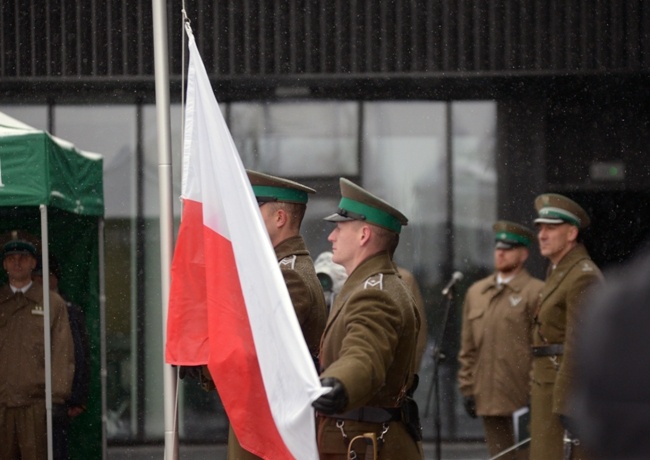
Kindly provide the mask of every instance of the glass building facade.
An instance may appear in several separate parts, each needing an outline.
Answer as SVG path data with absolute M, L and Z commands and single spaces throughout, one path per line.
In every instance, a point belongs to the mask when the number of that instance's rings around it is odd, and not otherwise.
M 318 192 L 309 204 L 302 230 L 313 258 L 330 247 L 327 238 L 332 226 L 321 219 L 338 205 L 338 178 L 348 177 L 398 207 L 409 219 L 396 254 L 397 263 L 413 272 L 425 297 L 430 345 L 422 361 L 420 386 L 416 394 L 423 416 L 425 439 L 433 440 L 432 391 L 434 341 L 439 337 L 448 358 L 441 364 L 440 379 L 444 438 L 481 437 L 479 423 L 466 418 L 457 394 L 455 357 L 460 326 L 459 305 L 452 305 L 444 338 L 440 327 L 445 303 L 439 289 L 455 269 L 467 274 L 461 289 L 492 269 L 491 223 L 497 218 L 496 103 L 491 101 L 289 101 L 285 102 L 236 102 L 221 105 L 245 167 L 287 177 L 314 186 Z M 78 148 L 104 155 L 106 328 L 107 344 L 107 434 L 109 443 L 159 441 L 164 432 L 159 209 L 155 106 L 148 104 L 116 105 L 3 105 L 0 110 L 26 123 L 73 142 Z M 182 441 L 217 442 L 226 440 L 228 421 L 215 393 L 207 394 L 191 381 L 179 384 L 179 431 Z M 173 196 L 180 196 L 182 109 L 177 103 L 171 107 Z M 176 225 L 180 219 L 180 200 L 173 203 Z

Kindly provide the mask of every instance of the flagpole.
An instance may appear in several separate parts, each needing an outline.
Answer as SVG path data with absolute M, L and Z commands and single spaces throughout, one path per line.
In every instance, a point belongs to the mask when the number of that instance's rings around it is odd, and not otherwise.
M 173 246 L 173 218 L 172 193 L 170 116 L 169 85 L 169 69 L 168 58 L 166 2 L 162 0 L 152 0 L 154 41 L 155 77 L 157 125 L 157 133 L 159 160 L 160 233 L 161 248 L 161 280 L 163 341 L 165 341 L 167 325 L 167 312 L 169 296 L 171 257 Z M 176 406 L 176 396 L 177 384 L 176 375 L 171 365 L 165 364 L 163 357 L 164 415 L 165 430 L 164 434 L 165 446 L 165 460 L 178 460 L 178 436 Z

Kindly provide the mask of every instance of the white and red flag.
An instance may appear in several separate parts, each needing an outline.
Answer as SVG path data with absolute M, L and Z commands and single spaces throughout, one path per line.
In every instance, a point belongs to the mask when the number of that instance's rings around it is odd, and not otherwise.
M 311 404 L 323 391 L 305 342 L 248 178 L 215 97 L 192 34 L 188 28 L 190 57 L 188 75 L 184 138 L 182 194 L 183 204 L 182 219 L 172 264 L 166 347 L 166 362 L 177 365 L 197 365 L 207 363 L 232 426 L 242 447 L 265 459 L 317 459 L 314 412 Z

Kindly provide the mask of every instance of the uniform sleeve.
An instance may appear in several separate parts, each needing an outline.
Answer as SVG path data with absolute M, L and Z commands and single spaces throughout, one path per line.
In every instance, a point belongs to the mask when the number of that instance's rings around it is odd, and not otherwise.
M 419 370 L 422 357 L 427 343 L 428 327 L 424 300 L 420 289 L 414 277 L 413 282 L 408 284 L 414 297 L 416 307 L 420 318 L 420 327 L 417 340 L 415 359 L 415 366 L 416 372 Z
M 302 328 L 307 321 L 310 315 L 314 301 L 309 287 L 297 271 L 292 269 L 281 269 L 289 294 L 301 328 Z
M 463 304 L 463 313 L 461 333 L 461 345 L 458 358 L 460 367 L 458 374 L 458 380 L 461 393 L 465 396 L 471 396 L 474 392 L 474 380 L 475 368 L 477 357 L 477 351 L 469 319 L 470 302 L 469 297 L 469 290 Z
M 52 376 L 52 394 L 53 400 L 57 403 L 62 403 L 70 397 L 75 366 L 74 361 L 74 347 L 67 309 L 65 302 L 59 297 L 52 296 L 50 301 L 52 316 L 51 320 Z
M 348 394 L 349 402 L 348 408 L 362 406 L 374 396 L 385 382 L 387 371 L 395 358 L 395 350 L 405 324 L 403 313 L 387 292 L 376 289 L 365 289 L 355 293 L 347 302 L 346 331 L 339 354 L 331 365 L 322 373 L 321 377 L 334 377 L 342 382 Z
M 574 345 L 576 328 L 580 327 L 581 317 L 581 309 L 587 306 L 582 305 L 582 301 L 587 297 L 587 293 L 590 288 L 602 278 L 596 268 L 595 271 L 581 272 L 571 280 L 566 299 L 566 328 L 563 358 L 559 369 L 554 388 L 553 403 L 553 413 L 559 414 L 568 415 L 568 404 L 569 395 L 574 374 Z

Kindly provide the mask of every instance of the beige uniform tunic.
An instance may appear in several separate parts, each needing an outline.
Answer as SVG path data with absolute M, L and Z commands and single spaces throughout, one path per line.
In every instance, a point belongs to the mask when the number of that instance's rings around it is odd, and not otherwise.
M 36 426 L 46 427 L 44 420 L 25 424 L 21 423 L 21 409 L 31 414 L 45 415 L 45 362 L 43 294 L 41 285 L 34 283 L 25 293 L 18 292 L 15 295 L 8 284 L 0 288 L 0 458 L 13 458 L 15 451 L 5 449 L 16 448 L 15 441 L 28 443 L 20 447 L 23 458 L 32 458 L 31 452 L 35 452 L 34 456 L 38 457 L 46 446 L 46 431 L 39 433 L 28 433 L 22 432 Z M 52 371 L 52 404 L 63 404 L 70 394 L 74 370 L 74 360 L 73 341 L 70 329 L 65 301 L 57 293 L 50 292 L 51 367 Z M 20 425 L 18 433 L 14 422 Z M 30 408 L 38 404 L 35 411 Z
M 276 246 L 275 251 L 281 271 L 283 276 L 303 334 L 309 350 L 313 358 L 317 359 L 321 335 L 324 329 L 327 317 L 327 308 L 321 285 L 316 275 L 313 263 L 302 237 L 296 236 L 287 239 Z M 243 449 L 236 438 L 232 429 L 229 429 L 228 460 L 249 460 L 258 459 L 259 457 Z
M 535 310 L 544 282 L 530 276 L 523 268 L 512 280 L 501 286 L 497 285 L 496 274 L 491 275 L 473 284 L 466 293 L 463 308 L 463 318 L 459 358 L 460 368 L 458 376 L 461 393 L 465 396 L 475 396 L 477 416 L 498 416 L 509 415 L 529 402 L 529 389 L 531 358 L 531 332 Z
M 563 454 L 563 428 L 558 415 L 570 415 L 567 405 L 570 388 L 573 378 L 573 346 L 575 331 L 580 325 L 580 304 L 591 286 L 602 279 L 602 275 L 581 243 L 565 255 L 555 268 L 550 270 L 541 296 L 532 337 L 533 346 L 544 346 L 552 344 L 564 344 L 564 351 L 562 355 L 537 357 L 533 358 L 532 377 L 531 418 L 531 460 L 561 459 Z M 578 447 L 572 458 L 584 458 L 584 454 Z
M 366 259 L 350 274 L 334 304 L 322 339 L 321 352 L 322 378 L 333 377 L 341 381 L 347 392 L 350 401 L 343 412 L 363 407 L 394 408 L 401 405 L 414 376 L 414 358 L 420 323 L 419 315 L 412 295 L 398 275 L 388 253 L 383 252 Z M 422 458 L 421 446 L 407 432 L 403 423 L 398 420 L 389 423 L 378 458 L 382 460 L 393 459 L 397 460 Z M 348 447 L 336 425 L 337 418 L 318 415 L 318 446 L 321 459 L 346 459 Z M 367 432 L 374 432 L 379 436 L 382 431 L 382 424 L 344 420 L 344 430 L 350 439 Z M 354 449 L 362 459 L 365 451 L 363 443 L 357 443 Z

